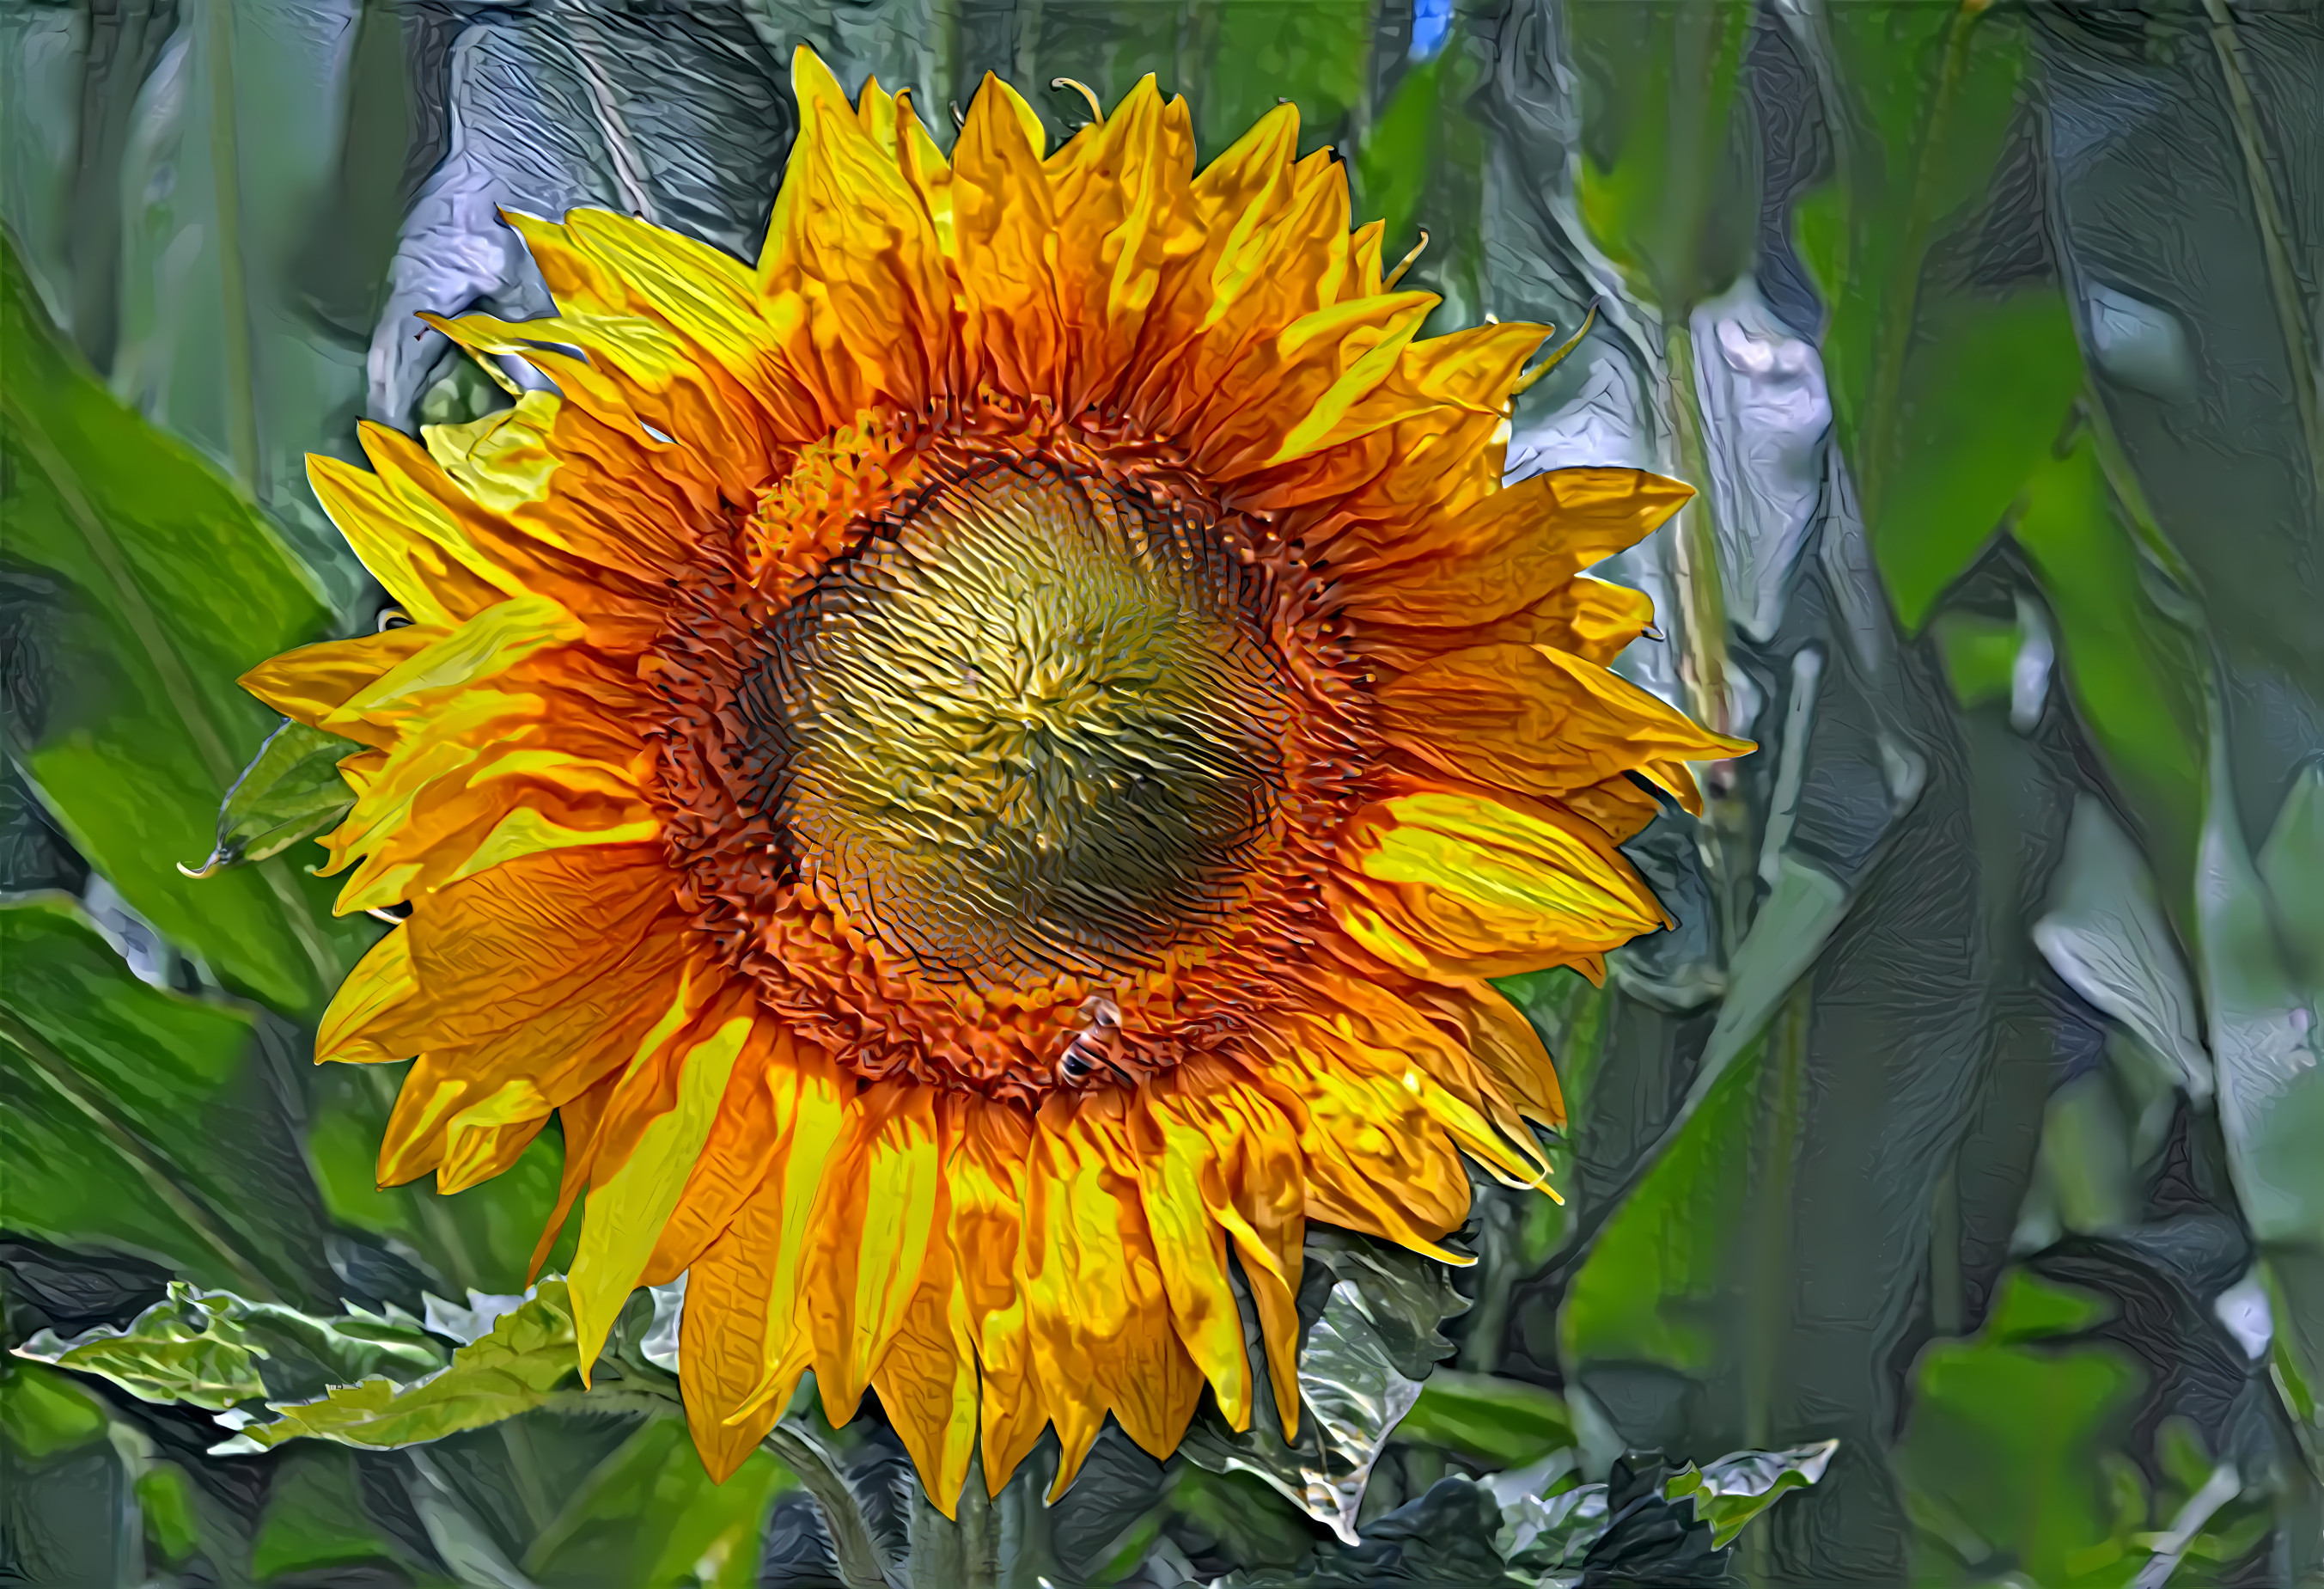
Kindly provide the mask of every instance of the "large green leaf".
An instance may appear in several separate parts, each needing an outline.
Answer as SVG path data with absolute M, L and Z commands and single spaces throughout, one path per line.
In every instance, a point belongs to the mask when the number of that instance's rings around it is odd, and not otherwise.
M 32 660 L 50 693 L 12 724 L 13 750 L 77 846 L 165 937 L 199 954 L 224 980 L 289 1012 L 315 1007 L 376 928 L 328 918 L 327 887 L 282 858 L 238 873 L 194 882 L 179 870 L 210 853 L 217 806 L 279 720 L 235 686 L 236 677 L 266 657 L 321 636 L 331 620 L 309 577 L 242 497 L 182 445 L 164 437 L 107 393 L 53 331 L 11 247 L 0 247 L 0 337 L 9 350 L 0 379 L 6 558 L 14 576 L 44 589 L 51 654 Z
M 311 1295 L 329 1284 L 305 1167 L 275 1152 L 290 1132 L 261 1056 L 254 1018 L 244 1011 L 145 986 L 68 900 L 51 896 L 0 907 L 0 965 L 5 965 L 5 996 L 0 996 L 0 1149 L 8 1162 L 5 1219 L 10 1227 L 64 1243 L 94 1242 L 148 1252 L 197 1280 L 263 1297 Z
M 1690 1380 L 1709 1380 L 1721 1364 L 1719 1318 L 1731 1318 L 1729 1266 L 1746 1261 L 1754 1119 L 1759 1093 L 1761 1045 L 1753 1044 L 1713 1083 L 1692 1117 L 1603 1227 L 1568 1294 L 1561 1317 L 1561 1357 L 1572 1372 L 1594 1364 L 1646 1365 Z

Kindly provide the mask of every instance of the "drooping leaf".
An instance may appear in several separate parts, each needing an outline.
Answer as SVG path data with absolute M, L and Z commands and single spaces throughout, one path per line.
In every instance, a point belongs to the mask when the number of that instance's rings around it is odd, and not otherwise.
M 345 1445 L 385 1448 L 418 1444 L 497 1422 L 543 1404 L 553 1391 L 578 1377 L 578 1363 L 570 1311 L 562 1279 L 548 1279 L 536 1287 L 525 1305 L 498 1319 L 490 1334 L 455 1351 L 447 1366 L 405 1384 L 380 1375 L 333 1389 L 314 1400 L 270 1404 L 280 1416 L 272 1421 L 245 1423 L 235 1437 L 212 1448 L 218 1455 L 256 1452 L 300 1437 L 328 1439 Z
M 202 868 L 205 873 L 269 858 L 337 824 L 354 803 L 354 793 L 338 771 L 338 762 L 360 748 L 352 743 L 288 719 L 268 739 L 219 807 L 216 846 Z
M 182 445 L 153 430 L 97 382 L 50 326 L 12 248 L 0 248 L 0 337 L 10 351 L 0 374 L 8 563 L 42 582 L 55 621 L 45 629 L 56 654 L 37 659 L 47 698 L 16 703 L 12 751 L 76 846 L 163 936 L 197 952 L 226 981 L 287 1012 L 313 1008 L 377 929 L 329 918 L 327 886 L 279 861 L 198 882 L 179 870 L 210 851 L 217 806 L 277 719 L 234 682 L 258 661 L 321 636 L 331 620 L 310 579 L 242 496 Z
M 14 1350 L 19 1356 L 105 1378 L 148 1401 L 182 1403 L 217 1411 L 263 1397 L 311 1394 L 327 1386 L 375 1374 L 406 1380 L 439 1369 L 446 1360 L 442 1346 L 414 1324 L 356 1310 L 337 1317 L 317 1317 L 281 1305 L 252 1302 L 233 1295 L 172 1282 L 168 1296 L 123 1328 L 97 1326 L 67 1340 L 42 1330 Z
M 1424 1379 L 1452 1348 L 1436 1332 L 1440 1322 L 1466 1305 L 1448 1283 L 1443 1266 L 1387 1243 L 1325 1227 L 1309 1228 L 1301 1314 L 1307 1326 L 1298 1364 L 1302 1415 L 1296 1438 L 1286 1443 L 1275 1415 L 1254 1310 L 1245 1306 L 1246 1344 L 1254 1379 L 1252 1426 L 1237 1433 L 1212 1410 L 1199 1416 L 1180 1448 L 1188 1460 L 1217 1473 L 1249 1473 L 1269 1484 L 1344 1540 L 1355 1539 L 1355 1519 L 1374 1463 L 1393 1429 L 1418 1398 Z
M 2198 1029 L 2198 1011 L 2184 956 L 2172 933 L 2145 860 L 2099 800 L 2088 795 L 2077 801 L 2064 855 L 2052 883 L 2051 910 L 2033 927 L 2034 940 L 2058 975 L 2091 1003 L 2122 1023 L 2175 1065 L 2190 1096 L 2208 1099 L 2211 1091 L 2211 1066 Z

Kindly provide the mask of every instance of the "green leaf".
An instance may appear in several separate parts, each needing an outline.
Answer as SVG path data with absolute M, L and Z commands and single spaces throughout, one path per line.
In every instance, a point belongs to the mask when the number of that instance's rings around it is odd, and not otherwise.
M 2249 855 L 2240 825 L 2228 759 L 2222 741 L 2213 746 L 2195 888 L 2199 952 L 2223 1126 L 2237 1193 L 2253 1233 L 2266 1247 L 2324 1251 L 2324 984 L 2302 976 L 2313 946 L 2293 938 L 2319 881 L 2294 872 L 2288 879 L 2291 910 L 2284 910 Z M 2305 773 L 2294 785 L 2262 851 L 2276 866 L 2296 861 L 2312 840 L 2314 792 Z
M 1594 242 L 1622 268 L 1635 288 L 1668 314 L 1681 314 L 1725 289 L 1746 263 L 1757 200 L 1751 172 L 1733 167 L 1733 152 L 1749 145 L 1731 134 L 1745 45 L 1755 10 L 1747 0 L 1706 0 L 1691 5 L 1639 5 L 1625 0 L 1585 0 L 1569 9 L 1569 30 L 1582 80 L 1583 154 L 1574 179 L 1580 214 Z
M 1522 1467 L 1575 1442 L 1572 1418 L 1562 1398 L 1548 1390 L 1516 1380 L 1439 1368 L 1424 1385 L 1412 1409 L 1397 1427 L 1396 1438 L 1445 1447 L 1499 1468 Z
M 362 1561 L 393 1561 L 395 1553 L 366 1513 L 360 1496 L 358 1480 L 346 1452 L 328 1447 L 309 1447 L 285 1454 L 278 1468 L 252 1547 L 252 1571 L 261 1580 L 325 1568 L 346 1568 Z
M 2103 1299 L 2086 1290 L 2044 1280 L 2020 1268 L 2006 1271 L 1993 1301 L 1980 1335 L 1989 1342 L 2012 1344 L 2069 1336 L 2091 1329 L 2109 1317 L 2110 1309 Z
M 2145 1378 L 2127 1355 L 2107 1344 L 2052 1344 L 2055 1335 L 2095 1322 L 2095 1301 L 2013 1270 L 1986 1329 L 1972 1339 L 1938 1342 L 1925 1350 L 1914 1372 L 1908 1424 L 1893 1456 L 1926 1549 L 1949 1555 L 1973 1570 L 1993 1571 L 2006 1563 L 2043 1584 L 2064 1584 L 2120 1539 L 2124 1529 L 2106 1480 L 2104 1455 L 2120 1451 Z
M 68 1340 L 43 1329 L 14 1351 L 19 1356 L 105 1378 L 147 1401 L 186 1404 L 219 1411 L 266 1396 L 300 1394 L 374 1372 L 405 1378 L 432 1372 L 443 1363 L 442 1347 L 418 1327 L 356 1311 L 337 1318 L 318 1318 L 280 1305 L 248 1302 L 227 1292 L 208 1292 L 175 1281 L 165 1297 L 124 1328 L 98 1326 Z
M 1720 1340 L 1714 1320 L 1733 1317 L 1727 1270 L 1749 1246 L 1745 1237 L 1761 1049 L 1755 1042 L 1712 1085 L 1692 1118 L 1605 1224 L 1569 1291 L 1561 1316 L 1561 1360 L 1574 1372 L 1594 1363 L 1651 1363 L 1691 1379 L 1710 1380 L 1718 1372 Z
M 2265 889 L 2290 972 L 2311 988 L 2324 986 L 2324 761 L 2310 760 L 2299 774 L 2272 825 L 2256 861 L 2259 881 Z
M 17 1363 L 0 1381 L 0 1429 L 17 1451 L 36 1460 L 102 1439 L 108 1421 L 104 1408 L 66 1376 L 30 1363 Z
M 2094 439 L 2085 431 L 2062 457 L 2046 457 L 2026 480 L 2012 534 L 2029 558 L 2056 619 L 2064 680 L 2084 723 L 2129 799 L 2153 831 L 2156 871 L 2172 885 L 2188 876 L 2202 796 L 2202 661 L 2187 637 L 2154 605 L 2140 571 L 2141 555 L 2109 485 Z
M 69 900 L 36 897 L 0 907 L 0 961 L 7 969 L 0 1017 L 0 1143 L 8 1165 L 7 1218 L 12 1227 L 68 1244 L 98 1241 L 158 1256 L 189 1277 L 263 1298 L 321 1292 L 319 1231 L 303 1165 L 251 1149 L 279 1144 L 287 1126 L 258 1059 L 254 1020 L 246 1011 L 149 987 L 138 980 Z
M 2024 638 L 2016 624 L 1955 613 L 1940 616 L 1934 633 L 1947 679 L 1957 702 L 1966 709 L 2010 699 L 2016 661 Z
M 191 1484 L 184 1470 L 173 1463 L 160 1463 L 151 1467 L 135 1480 L 134 1490 L 150 1545 L 164 1561 L 174 1564 L 185 1561 L 201 1542 Z
M 355 795 L 339 771 L 339 762 L 362 746 L 286 718 L 228 793 L 218 812 L 216 846 L 201 870 L 204 874 L 278 855 L 298 842 L 336 826 L 354 803 Z
M 1918 628 L 1948 586 L 1974 561 L 2049 455 L 2084 378 L 2071 319 L 2061 294 L 2047 289 L 1955 304 L 1926 315 L 1900 380 L 1899 405 L 1910 409 L 1910 440 L 1899 437 L 1874 472 L 1878 494 L 1868 484 L 1864 500 L 1868 531 L 1882 577 L 1907 627 Z
M 2017 113 L 2026 52 L 2023 24 L 1980 0 L 1952 5 L 1821 7 L 1814 27 L 1846 102 L 1848 132 L 1831 187 L 1803 199 L 1795 213 L 1798 247 L 1831 309 L 1821 347 L 1840 434 L 1858 482 L 1867 529 L 1881 574 L 1907 627 L 1916 627 L 1995 532 L 2063 428 L 2084 378 L 2071 317 L 2056 286 L 1982 282 L 1966 260 Z
M 281 1417 L 271 1422 L 247 1424 L 236 1437 L 213 1448 L 216 1455 L 251 1454 L 302 1436 L 373 1448 L 405 1446 L 498 1422 L 545 1403 L 550 1394 L 578 1376 L 578 1357 L 564 1280 L 544 1280 L 520 1307 L 498 1319 L 490 1334 L 454 1352 L 449 1366 L 406 1384 L 381 1376 L 334 1389 L 312 1401 L 269 1404 Z
M 210 850 L 218 805 L 277 720 L 234 681 L 256 662 L 322 635 L 331 620 L 307 575 L 242 497 L 189 450 L 121 405 L 78 362 L 49 324 L 11 247 L 0 246 L 0 338 L 10 351 L 0 371 L 0 509 L 8 525 L 6 558 L 20 577 L 47 590 L 54 654 L 37 659 L 37 676 L 57 683 L 51 697 L 21 715 L 14 752 L 76 846 L 163 936 L 198 953 L 225 981 L 288 1012 L 316 1006 L 377 929 L 367 922 L 335 923 L 327 914 L 328 886 L 278 861 L 199 882 L 179 870 Z
M 753 1454 L 722 1486 L 709 1480 L 683 1423 L 674 1418 L 650 1419 L 567 1496 L 561 1510 L 535 1539 L 521 1563 L 529 1576 L 552 1583 L 579 1578 L 649 1588 L 746 1589 L 757 1580 L 761 1524 L 773 1497 L 798 1483 L 789 1471 L 763 1450 Z
M 1810 1487 L 1821 1481 L 1840 1445 L 1833 1439 L 1775 1452 L 1741 1452 L 1725 1456 L 1699 1470 L 1691 1465 L 1665 1483 L 1667 1498 L 1692 1497 L 1697 1518 L 1712 1525 L 1715 1547 L 1730 1543 L 1747 1524 L 1789 1492 Z

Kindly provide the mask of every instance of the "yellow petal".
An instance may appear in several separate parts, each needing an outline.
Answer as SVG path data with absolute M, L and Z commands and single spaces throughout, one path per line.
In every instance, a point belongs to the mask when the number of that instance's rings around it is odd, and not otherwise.
M 1487 623 L 1529 605 L 1567 578 L 1650 533 L 1694 494 L 1690 487 L 1638 470 L 1559 469 L 1487 495 L 1473 508 L 1452 519 L 1406 521 L 1395 536 L 1351 534 L 1333 544 L 1334 559 L 1354 615 L 1391 626 L 1464 627 Z
M 764 1184 L 739 1209 L 733 1222 L 691 1265 L 680 1328 L 681 1393 L 694 1442 L 712 1479 L 722 1483 L 749 1456 L 784 1409 L 788 1392 L 747 1414 L 740 1409 L 771 1366 L 763 1358 L 771 1272 L 770 1250 L 780 1235 L 779 1190 Z
M 1390 799 L 1360 815 L 1352 826 L 1348 858 L 1360 877 L 1390 886 L 1436 946 L 1454 954 L 1490 955 L 1537 947 L 1555 950 L 1610 948 L 1665 924 L 1659 905 L 1630 864 L 1578 818 L 1559 819 L 1548 808 L 1453 792 L 1423 792 Z
M 367 1037 L 366 1030 L 414 998 L 420 991 L 413 967 L 410 928 L 401 924 L 392 929 L 364 955 L 337 991 L 318 1028 L 315 1057 L 318 1063 L 334 1060 L 362 1063 L 406 1058 L 418 1050 L 416 1041 L 404 1052 L 394 1052 Z
M 872 1379 L 883 1408 L 910 1453 L 928 1498 L 947 1517 L 952 1517 L 976 1445 L 978 1379 L 968 1295 L 948 1236 L 940 1224 L 928 1242 L 918 1284 Z
M 585 1202 L 581 1239 L 569 1279 L 577 1344 L 585 1381 L 615 1316 L 638 1282 L 662 1228 L 678 1204 L 709 1132 L 718 1103 L 752 1029 L 751 1017 L 738 1014 L 695 1039 L 678 1053 L 676 1105 L 652 1121 L 626 1160 L 608 1178 L 594 1184 Z M 645 1063 L 658 1034 L 650 1032 L 636 1063 Z
M 1547 646 L 1488 644 L 1442 655 L 1383 685 L 1377 693 L 1382 729 L 1392 744 L 1457 776 L 1532 794 L 1556 794 L 1588 786 L 1662 760 L 1713 760 L 1746 753 L 1751 744 L 1705 730 L 1656 697 L 1601 667 Z

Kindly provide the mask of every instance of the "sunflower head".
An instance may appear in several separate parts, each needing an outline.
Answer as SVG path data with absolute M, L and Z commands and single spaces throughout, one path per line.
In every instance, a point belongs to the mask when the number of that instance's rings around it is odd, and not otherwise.
M 328 845 L 346 910 L 411 907 L 340 990 L 318 1039 L 320 1059 L 414 1059 L 382 1149 L 381 1178 L 461 1188 L 509 1165 L 555 1113 L 565 1142 L 563 1200 L 541 1248 L 582 1205 L 571 1287 L 585 1368 L 632 1289 L 687 1274 L 681 1378 L 697 1445 L 721 1476 L 748 1454 L 810 1368 L 834 1422 L 873 1389 L 947 1510 L 979 1444 L 995 1492 L 1049 1426 L 1067 1483 L 1108 1415 L 1157 1455 L 1172 1449 L 1205 1390 L 1238 1427 L 1254 1410 L 1237 1289 L 1258 1315 L 1280 1418 L 1293 1426 L 1302 1224 L 1318 1217 L 1434 1253 L 1468 1207 L 1462 1151 L 1517 1185 L 1546 1175 L 1531 1122 L 1562 1122 L 1556 1081 L 1537 1036 L 1486 978 L 1564 964 L 1598 975 L 1603 953 L 1665 919 L 1616 845 L 1693 787 L 1684 763 L 1748 749 L 1702 730 L 1605 668 L 1651 617 L 1644 598 L 1580 575 L 1674 512 L 1687 489 L 1635 470 L 1569 470 L 1502 485 L 1508 401 L 1546 328 L 1513 323 L 1417 340 L 1434 298 L 1383 282 L 1379 225 L 1350 231 L 1344 173 L 1329 153 L 1297 157 L 1296 112 L 1282 107 L 1198 171 L 1186 108 L 1145 83 L 1053 152 L 1026 103 L 988 77 L 947 157 L 903 99 L 870 84 L 855 104 L 807 51 L 793 74 L 802 125 L 760 259 L 747 263 L 644 223 L 584 209 L 556 225 L 512 216 L 559 304 L 549 320 L 433 319 L 479 358 L 524 358 L 556 388 L 419 442 L 366 426 L 370 472 L 314 459 L 318 495 L 411 623 L 276 658 L 245 682 L 289 715 L 360 744 L 342 767 L 358 799 Z

